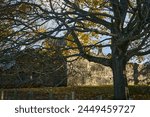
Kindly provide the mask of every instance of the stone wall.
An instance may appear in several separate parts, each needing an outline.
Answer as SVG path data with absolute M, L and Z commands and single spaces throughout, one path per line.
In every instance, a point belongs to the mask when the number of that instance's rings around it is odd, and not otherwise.
M 74 61 L 74 62 L 69 64 L 68 62 L 68 85 L 94 85 L 96 86 L 106 84 L 112 84 L 112 73 L 110 68 L 102 66 L 102 65 L 91 62 L 89 62 L 86 60 L 81 59 L 81 60 Z
M 68 84 L 71 85 L 93 85 L 97 86 L 102 85 L 113 84 L 113 79 L 112 70 L 108 67 L 106 67 L 102 65 L 96 63 L 90 62 L 86 61 L 88 60 L 80 59 L 82 60 L 75 61 L 72 63 L 68 64 Z M 137 84 L 144 84 L 149 85 L 150 83 L 150 65 L 148 65 L 128 63 L 128 65 L 126 66 L 128 82 L 130 85 Z
M 67 81 L 70 86 L 76 85 L 80 85 L 84 86 L 85 85 L 96 86 L 109 84 L 113 84 L 113 77 L 111 69 L 102 65 L 91 62 L 89 62 L 86 60 L 82 59 L 75 61 L 71 63 L 66 63 L 66 61 L 62 55 L 59 51 L 55 52 L 58 54 L 51 55 L 47 54 L 47 52 L 35 50 L 27 50 L 23 52 L 16 57 L 15 62 L 10 62 L 11 64 L 7 64 L 6 69 L 1 68 L 5 66 L 1 64 L 0 65 L 0 88 L 24 87 L 35 87 L 56 86 L 67 86 Z M 139 65 L 131 63 L 128 63 L 127 68 L 126 66 L 127 72 L 127 76 L 129 85 L 130 84 L 150 84 L 150 66 L 149 64 L 145 65 Z

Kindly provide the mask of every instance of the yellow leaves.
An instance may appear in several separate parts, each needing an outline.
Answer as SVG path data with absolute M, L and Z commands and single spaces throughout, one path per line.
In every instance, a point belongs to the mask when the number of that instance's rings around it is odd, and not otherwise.
M 49 41 L 47 38 L 43 43 L 44 48 L 49 49 L 49 48 L 53 48 L 53 46 Z
M 94 32 L 89 32 L 91 33 L 78 33 L 78 35 L 79 39 L 83 46 L 93 45 L 97 43 L 97 39 L 99 38 L 98 34 Z
M 9 24 L 2 24 L 2 22 L 0 22 L 0 39 L 4 38 L 11 34 L 12 32 L 12 31 L 8 25 Z
M 4 37 L 10 34 L 11 34 L 11 30 L 0 30 L 0 37 Z
M 19 12 L 19 16 L 24 19 L 28 18 L 27 17 L 27 13 L 32 11 L 30 10 L 32 9 L 30 5 L 23 3 L 17 7 L 17 9 Z
M 21 18 L 26 19 L 27 17 L 27 13 L 32 11 L 30 10 L 32 9 L 30 5 L 23 3 L 21 5 L 20 4 L 18 8 L 17 6 L 18 11 L 20 12 L 19 15 Z M 15 12 L 14 11 L 14 13 L 15 13 Z
M 79 33 L 79 37 L 81 41 L 84 45 L 87 45 L 89 41 L 89 35 L 84 33 Z
M 23 3 L 23 5 L 22 3 L 19 7 L 19 10 L 23 12 L 29 12 L 31 10 L 31 6 Z
M 100 1 L 98 0 L 93 0 L 93 4 L 94 6 L 98 6 L 98 5 Z
M 92 4 L 96 6 L 97 5 L 103 1 L 104 0 L 77 0 L 79 1 L 74 1 L 80 3 Z
M 91 36 L 96 37 L 97 37 L 97 33 L 93 32 L 91 32 Z
M 50 39 L 46 39 L 43 43 L 42 47 L 43 46 L 44 47 L 42 51 L 43 52 L 49 56 L 50 56 L 53 57 L 51 56 L 61 55 L 62 53 L 60 47 L 56 45 L 55 45 L 54 41 L 56 40 Z
M 102 8 L 104 5 L 103 4 L 107 2 L 103 0 L 75 0 L 75 4 L 78 6 L 80 6 L 80 8 L 88 8 L 85 10 L 89 9 L 89 11 L 94 11 L 92 10 L 98 9 L 99 12 L 100 9 L 98 8 Z
M 22 4 L 19 6 L 19 10 L 25 12 L 26 10 L 26 5 Z
M 4 33 L 4 31 L 0 31 L 0 38 L 2 38 L 7 36 L 11 33 L 9 31 L 5 31 Z
M 72 36 L 73 35 L 68 35 L 67 40 L 67 46 L 72 47 L 77 47 L 75 43 L 74 44 L 74 40 Z
M 46 29 L 41 27 L 38 29 L 37 28 L 37 33 L 42 33 L 46 32 Z
M 47 31 L 44 27 L 40 27 L 34 31 L 34 34 L 38 36 L 38 35 Z
M 97 43 L 97 41 L 98 40 L 94 39 L 97 34 L 93 32 L 89 33 L 80 32 L 76 32 L 77 35 L 79 40 L 83 47 L 84 51 L 89 52 L 91 50 L 91 46 L 89 45 L 93 45 Z M 63 52 L 64 55 L 67 55 L 78 54 L 79 52 L 77 44 L 72 35 L 69 35 L 66 40 L 67 40 L 67 43 L 66 48 L 68 48 L 64 51 Z
M 96 8 L 97 7 L 101 4 L 104 3 L 104 0 L 79 0 L 79 3 L 82 4 L 88 5 L 90 8 L 92 6 Z
M 88 45 L 88 44 L 90 40 L 89 34 L 84 33 L 80 32 L 77 33 L 77 34 L 80 41 L 83 45 Z M 69 35 L 67 39 L 67 46 L 73 47 L 77 47 L 76 43 L 75 43 L 73 38 L 72 35 Z

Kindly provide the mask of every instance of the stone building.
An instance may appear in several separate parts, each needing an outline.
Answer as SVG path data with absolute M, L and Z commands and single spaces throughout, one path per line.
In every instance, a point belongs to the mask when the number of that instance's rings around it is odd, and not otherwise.
M 12 60 L 6 63 L 0 63 L 0 88 L 7 88 L 33 87 L 45 87 L 50 86 L 48 87 L 61 86 L 67 86 L 67 65 L 66 61 L 61 53 L 56 53 L 51 54 L 45 51 L 37 49 L 28 49 L 22 51 Z

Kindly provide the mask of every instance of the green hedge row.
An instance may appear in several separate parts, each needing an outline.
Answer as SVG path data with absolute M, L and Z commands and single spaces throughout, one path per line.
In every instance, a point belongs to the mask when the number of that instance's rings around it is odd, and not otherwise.
M 64 96 L 68 95 L 68 97 L 67 99 L 71 99 L 69 96 L 71 97 L 72 92 L 74 92 L 75 96 L 75 99 L 80 99 L 85 100 L 90 99 L 88 100 L 95 99 L 99 99 L 101 98 L 105 100 L 110 99 L 108 100 L 113 99 L 113 86 L 107 85 L 103 85 L 105 86 L 90 87 L 92 86 L 80 87 L 52 87 L 34 88 L 29 88 L 11 89 L 0 89 L 0 91 L 4 91 L 7 95 L 9 97 L 9 96 L 11 97 L 15 94 L 17 95 L 16 98 L 16 99 L 29 99 L 27 96 L 28 94 L 33 93 L 34 96 L 31 97 L 34 99 L 48 99 L 49 95 L 51 94 L 53 95 L 53 99 L 65 99 L 67 98 Z M 142 86 L 138 85 L 140 86 L 129 86 L 130 98 L 136 100 L 149 100 L 150 98 L 150 86 Z M 8 98 L 8 99 L 12 99 L 10 98 Z

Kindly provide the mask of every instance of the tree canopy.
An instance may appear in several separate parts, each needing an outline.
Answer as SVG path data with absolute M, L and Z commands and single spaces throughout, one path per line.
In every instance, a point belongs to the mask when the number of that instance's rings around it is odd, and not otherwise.
M 71 57 L 80 56 L 90 61 L 98 63 L 107 66 L 111 67 L 113 71 L 115 95 L 115 99 L 126 99 L 126 93 L 125 95 L 127 84 L 125 70 L 126 63 L 134 56 L 141 56 L 146 55 L 150 53 L 150 1 L 148 0 L 86 0 L 29 0 L 14 0 L 10 2 L 9 0 L 5 0 L 6 2 L 1 3 L 0 10 L 2 14 L 0 17 L 1 22 L 11 22 L 11 27 L 9 31 L 6 36 L 2 36 L 0 40 L 0 44 L 6 45 L 6 43 L 12 45 L 8 48 L 6 47 L 0 51 L 9 50 L 13 48 L 17 49 L 23 46 L 34 45 L 38 43 L 42 42 L 46 39 L 51 40 L 59 40 L 63 41 L 67 44 L 62 47 L 62 51 L 67 52 L 66 57 Z M 108 47 L 111 51 L 110 56 L 100 56 L 96 54 L 93 54 L 93 51 L 97 52 L 98 50 L 103 51 L 101 50 Z M 10 31 L 11 29 L 14 31 Z

